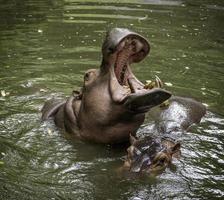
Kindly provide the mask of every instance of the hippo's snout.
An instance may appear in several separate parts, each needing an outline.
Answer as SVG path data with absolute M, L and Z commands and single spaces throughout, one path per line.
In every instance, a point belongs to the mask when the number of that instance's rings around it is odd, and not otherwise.
M 149 137 L 139 140 L 135 139 L 134 137 L 130 135 L 130 141 L 131 145 L 128 149 L 128 153 L 127 158 L 124 165 L 130 172 L 139 173 L 144 172 L 152 174 L 157 174 L 161 172 L 171 163 L 173 155 L 181 153 L 180 152 L 180 143 L 175 143 L 175 142 L 162 139 L 162 140 Z

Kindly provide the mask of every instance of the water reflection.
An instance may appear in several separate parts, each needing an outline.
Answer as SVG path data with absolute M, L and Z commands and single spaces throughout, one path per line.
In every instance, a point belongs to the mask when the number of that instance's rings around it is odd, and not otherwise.
M 224 93 L 223 64 L 223 3 L 219 1 L 161 1 L 151 0 L 121 1 L 98 1 L 94 0 L 82 1 L 69 0 L 45 1 L 23 1 L 2 1 L 0 8 L 0 69 L 1 87 L 8 95 L 0 97 L 0 169 L 0 199 L 7 199 L 145 199 L 181 199 L 204 198 L 212 199 L 224 196 L 223 173 L 223 151 L 224 115 L 223 97 Z M 192 96 L 207 104 L 212 112 L 208 112 L 201 125 L 192 127 L 187 133 L 179 135 L 182 142 L 182 158 L 174 162 L 176 169 L 167 169 L 165 173 L 153 180 L 147 178 L 133 179 L 117 176 L 116 170 L 121 164 L 126 149 L 82 143 L 78 141 L 73 142 L 61 135 L 51 122 L 40 123 L 40 110 L 45 100 L 54 96 L 60 97 L 71 94 L 72 89 L 81 87 L 83 74 L 86 69 L 99 67 L 100 61 L 100 50 L 105 31 L 113 27 L 126 27 L 138 32 L 150 39 L 152 51 L 150 57 L 133 69 L 139 78 L 145 80 L 157 75 L 168 84 L 167 88 L 179 95 Z M 150 121 L 146 121 L 146 125 L 139 132 L 150 129 Z

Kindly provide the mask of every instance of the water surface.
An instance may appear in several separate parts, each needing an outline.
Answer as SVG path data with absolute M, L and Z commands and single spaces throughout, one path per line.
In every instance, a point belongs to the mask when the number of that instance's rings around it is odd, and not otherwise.
M 28 0 L 6 1 L 2 0 L 0 7 L 0 108 L 0 199 L 131 199 L 217 199 L 224 196 L 224 116 L 224 106 L 223 102 L 224 92 L 224 5 L 223 1 L 199 0 L 195 1 L 191 0 L 148 0 L 102 1 L 91 0 L 85 1 L 67 0 L 43 1 Z M 72 90 L 81 87 L 83 74 L 88 68 L 99 68 L 101 57 L 101 47 L 106 31 L 114 27 L 125 27 L 140 33 L 150 40 L 151 48 L 151 53 L 142 63 L 134 65 L 133 69 L 137 77 L 141 80 L 152 79 L 156 74 L 168 85 L 167 89 L 180 96 L 190 96 L 208 105 L 208 112 L 199 126 L 193 126 L 187 133 L 181 134 L 180 139 L 182 143 L 182 156 L 180 160 L 175 160 L 174 165 L 156 178 L 133 178 L 120 176 L 116 173 L 116 169 L 121 166 L 125 155 L 125 149 L 121 148 L 84 143 L 67 139 L 57 130 L 52 122 L 40 122 L 40 110 L 46 100 L 55 97 L 62 97 L 69 96 Z M 152 123 L 147 119 L 138 134 L 148 131 Z

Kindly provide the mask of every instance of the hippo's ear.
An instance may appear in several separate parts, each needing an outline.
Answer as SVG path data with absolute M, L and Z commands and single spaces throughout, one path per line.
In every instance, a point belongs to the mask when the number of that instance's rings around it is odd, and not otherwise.
M 137 140 L 135 137 L 130 134 L 129 136 L 129 140 L 131 145 L 134 145 Z
M 174 144 L 175 145 L 170 148 L 172 156 L 176 157 L 177 158 L 181 157 L 180 156 L 180 149 L 181 145 L 178 141 L 178 143 Z

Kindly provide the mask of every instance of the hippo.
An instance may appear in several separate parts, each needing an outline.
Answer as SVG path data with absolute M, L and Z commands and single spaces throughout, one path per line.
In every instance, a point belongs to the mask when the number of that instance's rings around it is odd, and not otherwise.
M 84 84 L 80 92 L 74 92 L 72 96 L 65 101 L 61 101 L 53 100 L 45 104 L 42 110 L 42 119 L 45 120 L 53 116 L 56 125 L 61 128 L 81 139 L 102 143 L 115 143 L 128 140 L 130 132 L 134 135 L 144 120 L 145 114 L 151 108 L 160 104 L 171 96 L 170 92 L 159 88 L 155 88 L 150 90 L 144 88 L 144 84 L 137 79 L 130 68 L 130 63 L 139 62 L 149 53 L 150 47 L 146 39 L 138 34 L 125 29 L 114 28 L 108 33 L 102 47 L 102 51 L 103 57 L 100 69 L 89 69 L 84 76 Z
M 127 29 L 119 28 L 115 28 L 108 32 L 102 47 L 102 61 L 99 69 L 90 69 L 85 73 L 83 86 L 80 91 L 73 91 L 72 95 L 65 100 L 58 100 L 54 99 L 46 102 L 42 109 L 42 121 L 53 117 L 56 126 L 64 130 L 78 139 L 100 143 L 121 143 L 129 140 L 129 134 L 135 135 L 140 126 L 144 123 L 145 114 L 154 108 L 160 105 L 171 97 L 171 93 L 161 87 L 147 88 L 133 73 L 130 66 L 133 63 L 137 63 L 141 61 L 146 57 L 150 50 L 150 46 L 147 40 L 140 35 Z M 198 122 L 205 113 L 203 105 L 196 101 L 183 98 L 183 110 L 189 101 L 193 102 L 189 109 L 193 112 L 185 121 L 190 120 L 195 117 Z M 163 113 L 167 112 L 160 108 L 159 115 L 163 121 Z M 178 104 L 178 97 L 172 101 Z M 173 109 L 169 113 L 176 113 Z M 170 120 L 166 118 L 164 124 Z M 196 107 L 199 109 L 194 109 Z M 179 121 L 177 116 L 177 121 Z
M 171 165 L 173 158 L 180 158 L 181 151 L 180 148 L 180 135 L 184 133 L 190 127 L 194 124 L 199 123 L 202 117 L 205 113 L 205 106 L 198 102 L 190 98 L 186 98 L 173 96 L 164 104 L 164 103 L 150 110 L 151 117 L 154 117 L 155 122 L 150 131 L 147 131 L 146 137 L 144 133 L 138 134 L 142 137 L 138 139 L 130 134 L 130 145 L 127 150 L 127 155 L 123 164 L 123 166 L 118 169 L 118 172 L 121 172 L 127 175 L 146 175 L 154 176 L 159 174 L 163 172 L 167 167 Z M 158 83 L 161 87 L 162 82 Z
M 171 164 L 173 157 L 179 158 L 181 153 L 180 148 L 181 147 L 180 143 L 176 141 L 169 137 L 155 137 L 147 136 L 138 140 L 134 136 L 130 135 L 130 145 L 127 150 L 127 155 L 124 162 L 123 166 L 117 171 L 120 173 L 124 173 L 126 172 L 139 175 L 144 174 L 151 175 L 155 176 L 161 173 Z

